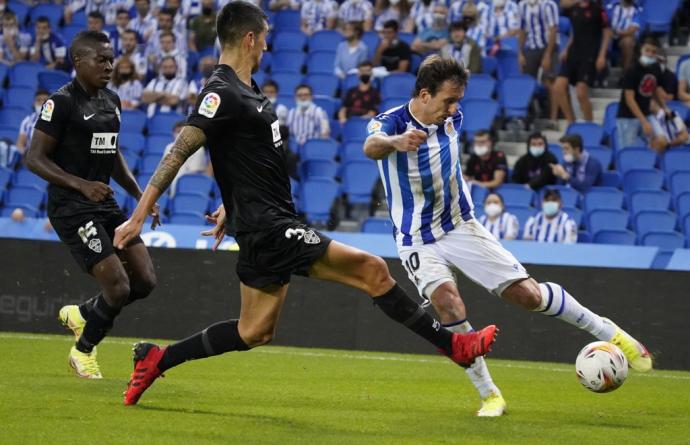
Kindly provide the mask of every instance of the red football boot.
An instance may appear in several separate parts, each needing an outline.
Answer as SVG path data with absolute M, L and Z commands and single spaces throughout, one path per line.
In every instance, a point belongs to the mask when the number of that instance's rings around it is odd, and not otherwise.
M 454 333 L 452 340 L 452 353 L 448 354 L 444 351 L 440 351 L 444 354 L 448 355 L 450 359 L 456 363 L 464 367 L 468 367 L 473 363 L 475 358 L 484 355 L 490 351 L 490 346 L 494 343 L 498 329 L 495 325 L 490 325 L 478 331 L 463 333 Z
M 133 354 L 134 368 L 127 389 L 124 394 L 124 405 L 132 405 L 136 404 L 144 392 L 158 377 L 163 375 L 157 366 L 163 356 L 167 347 L 160 348 L 156 345 L 151 343 L 139 342 L 133 347 Z

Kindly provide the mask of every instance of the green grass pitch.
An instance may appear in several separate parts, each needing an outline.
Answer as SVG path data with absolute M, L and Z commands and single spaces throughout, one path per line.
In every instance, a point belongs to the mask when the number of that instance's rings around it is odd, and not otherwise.
M 654 371 L 646 376 L 631 372 L 622 388 L 610 394 L 592 394 L 578 384 L 572 365 L 488 359 L 490 369 L 508 402 L 509 414 L 499 419 L 474 418 L 479 399 L 462 370 L 442 357 L 275 347 L 267 347 L 184 364 L 157 381 L 136 407 L 123 407 L 121 395 L 131 370 L 131 339 L 109 338 L 97 350 L 105 380 L 88 382 L 68 374 L 66 358 L 72 340 L 66 336 L 0 333 L 0 444 L 308 444 L 530 444 L 690 444 L 690 372 Z

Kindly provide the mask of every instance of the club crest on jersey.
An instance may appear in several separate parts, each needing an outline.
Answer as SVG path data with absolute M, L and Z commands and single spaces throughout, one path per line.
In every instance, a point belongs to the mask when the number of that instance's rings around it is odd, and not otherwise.
M 455 135 L 455 129 L 452 120 L 447 120 L 445 126 L 445 131 L 448 136 L 452 136 Z
M 100 239 L 96 238 L 89 240 L 88 245 L 89 249 L 90 249 L 96 253 L 101 253 L 102 251 L 102 244 Z
M 376 120 L 373 120 L 368 124 L 367 129 L 368 133 L 372 134 L 381 131 L 382 127 L 382 123 Z
M 52 116 L 54 109 L 54 104 L 53 100 L 49 99 L 44 104 L 41 110 L 41 119 L 50 122 L 52 118 Z
M 211 92 L 213 93 L 207 93 L 201 102 L 198 109 L 199 114 L 212 119 L 215 115 L 220 105 L 221 100 L 219 94 Z

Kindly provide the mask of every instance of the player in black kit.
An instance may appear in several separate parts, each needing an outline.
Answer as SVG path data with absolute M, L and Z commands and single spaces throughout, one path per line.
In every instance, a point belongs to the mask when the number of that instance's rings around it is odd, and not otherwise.
M 115 245 L 125 245 L 139 235 L 146 215 L 161 193 L 167 188 L 186 159 L 204 144 L 208 146 L 215 176 L 220 188 L 224 205 L 215 212 L 219 223 L 214 232 L 219 240 L 227 230 L 235 236 L 240 248 L 237 270 L 241 283 L 241 309 L 239 319 L 219 322 L 186 339 L 165 347 L 139 342 L 134 351 L 135 367 L 125 395 L 125 405 L 136 404 L 143 393 L 165 370 L 189 360 L 208 357 L 231 351 L 243 351 L 268 343 L 273 337 L 292 273 L 343 283 L 365 291 L 385 313 L 432 343 L 457 363 L 466 365 L 487 352 L 495 337 L 496 328 L 492 325 L 476 333 L 460 334 L 450 332 L 416 303 L 394 282 L 383 259 L 329 239 L 324 235 L 299 222 L 292 202 L 286 162 L 286 148 L 280 136 L 278 119 L 269 101 L 250 76 L 259 68 L 268 29 L 265 15 L 259 8 L 248 2 L 227 3 L 217 17 L 217 29 L 222 48 L 219 64 L 207 82 L 187 123 L 177 138 L 171 151 L 160 163 L 130 219 L 116 229 Z
M 49 182 L 48 193 L 48 216 L 59 237 L 70 249 L 73 256 L 83 270 L 93 276 L 101 287 L 101 293 L 82 304 L 66 306 L 60 310 L 59 317 L 63 324 L 73 331 L 78 340 L 69 353 L 69 362 L 79 377 L 98 379 L 102 377 L 96 358 L 96 346 L 106 335 L 123 306 L 149 295 L 156 284 L 156 276 L 147 250 L 138 236 L 134 237 L 119 250 L 114 249 L 112 241 L 115 228 L 127 219 L 113 198 L 113 191 L 109 185 L 111 177 L 137 200 L 142 193 L 118 148 L 121 103 L 117 94 L 105 88 L 113 70 L 114 53 L 107 36 L 96 31 L 78 33 L 70 47 L 77 78 L 56 91 L 44 104 L 37 121 L 26 160 L 29 169 Z M 158 205 L 149 206 L 153 220 L 152 226 L 158 225 Z

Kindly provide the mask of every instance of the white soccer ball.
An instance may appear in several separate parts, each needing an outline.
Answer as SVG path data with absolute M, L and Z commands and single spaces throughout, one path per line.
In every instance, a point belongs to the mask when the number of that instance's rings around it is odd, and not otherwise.
M 610 343 L 602 341 L 598 341 L 586 345 L 579 353 L 576 360 L 576 370 L 578 378 L 581 384 L 588 389 L 594 392 L 601 393 L 613 391 L 622 385 L 627 377 L 628 369 L 628 363 L 626 358 L 622 351 L 616 346 Z

